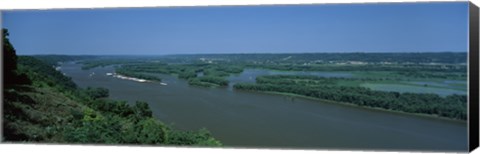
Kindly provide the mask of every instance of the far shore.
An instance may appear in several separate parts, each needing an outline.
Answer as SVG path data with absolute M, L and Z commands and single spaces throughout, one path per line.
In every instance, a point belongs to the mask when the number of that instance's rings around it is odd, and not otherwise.
M 344 102 L 340 102 L 323 99 L 312 97 L 301 95 L 290 93 L 279 92 L 271 91 L 262 91 L 242 90 L 238 90 L 241 91 L 246 91 L 253 92 L 270 94 L 287 96 L 292 97 L 296 97 L 306 99 L 323 102 L 328 103 L 343 105 L 351 107 L 355 107 L 372 110 L 390 112 L 400 114 L 411 115 L 423 117 L 432 118 L 450 121 L 466 123 L 468 121 L 464 120 L 451 118 L 438 116 L 438 115 L 429 114 L 417 113 L 413 113 L 395 110 L 386 109 L 382 108 L 363 106 L 361 106 L 354 104 Z

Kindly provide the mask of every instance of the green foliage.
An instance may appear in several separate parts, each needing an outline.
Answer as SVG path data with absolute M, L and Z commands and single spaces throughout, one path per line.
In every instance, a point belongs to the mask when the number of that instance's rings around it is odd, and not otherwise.
M 178 131 L 153 118 L 153 114 L 147 102 L 136 102 L 133 106 L 124 101 L 108 100 L 108 89 L 102 88 L 79 89 L 70 79 L 53 68 L 60 62 L 82 60 L 84 69 L 113 65 L 118 65 L 116 72 L 122 75 L 154 81 L 162 81 L 157 77 L 145 73 L 154 73 L 175 74 L 182 79 L 186 79 L 190 85 L 213 87 L 229 85 L 226 77 L 241 72 L 247 67 L 294 71 L 372 71 L 393 72 L 397 75 L 418 78 L 450 78 L 454 79 L 466 77 L 466 53 L 341 53 L 275 54 L 246 54 L 176 55 L 153 57 L 136 57 L 132 58 L 122 57 L 76 57 L 56 55 L 36 56 L 15 56 L 15 50 L 8 39 L 8 31 L 4 30 L 2 39 L 4 52 L 5 81 L 8 86 L 5 90 L 3 131 L 6 141 L 28 141 L 64 143 L 153 144 L 219 146 L 220 142 L 214 139 L 205 128 L 198 131 Z M 375 91 L 365 88 L 350 86 L 338 86 L 338 81 L 395 80 L 389 77 L 356 79 L 342 78 L 326 78 L 310 76 L 263 76 L 256 79 L 257 84 L 236 84 L 233 88 L 241 90 L 268 91 L 300 95 L 369 107 L 400 111 L 411 113 L 423 113 L 458 119 L 466 119 L 466 95 L 452 95 L 443 98 L 433 94 L 419 94 Z
M 152 112 L 149 107 L 148 103 L 139 101 L 137 101 L 133 107 L 134 115 L 135 113 L 136 117 L 144 118 L 147 117 L 152 117 Z
M 16 59 L 17 61 L 16 51 L 10 42 L 8 37 L 9 35 L 9 33 L 7 29 L 3 29 L 2 27 L 2 48 L 4 52 L 3 55 L 4 56 L 3 59 L 4 59 L 3 64 L 4 68 L 8 68 L 5 70 L 10 70 L 5 72 L 5 73 L 10 72 L 16 70 Z
M 3 36 L 2 39 L 2 44 L 3 44 L 2 48 L 4 53 L 3 54 L 3 67 L 5 68 L 4 71 L 4 85 L 5 83 L 7 87 L 16 83 L 13 82 L 16 77 L 16 72 L 15 72 L 17 68 L 16 62 L 17 60 L 16 52 L 14 48 L 11 44 L 8 38 L 9 34 L 7 29 L 2 29 Z
M 95 112 L 93 109 L 88 108 L 86 109 L 85 109 L 83 114 L 84 116 L 82 120 L 82 121 L 87 122 L 95 121 L 99 121 L 103 119 L 102 116 Z
M 228 86 L 229 81 L 225 79 L 226 78 L 211 76 L 201 76 L 203 77 L 193 78 L 188 80 L 188 84 L 194 86 L 207 87 L 211 87 Z
M 68 90 L 72 91 L 77 88 L 76 84 L 72 81 L 70 77 L 66 77 L 60 72 L 54 69 L 54 67 L 43 62 L 42 61 L 30 56 L 20 56 L 18 60 L 19 72 L 27 74 L 28 78 L 32 81 L 34 85 L 42 87 L 56 87 L 61 90 Z
M 167 140 L 167 130 L 165 126 L 156 120 L 152 118 L 148 118 L 143 120 L 138 123 L 139 127 L 137 127 L 138 131 L 137 137 L 139 142 L 145 144 L 152 144 L 165 143 Z
M 205 70 L 204 71 L 204 75 L 207 76 L 213 76 L 222 77 L 226 77 L 230 75 L 231 74 L 227 72 L 214 69 L 207 69 Z
M 440 72 L 422 71 L 414 70 L 410 70 L 408 71 L 400 71 L 394 72 L 397 74 L 408 77 L 428 79 L 430 78 L 437 79 L 466 79 L 467 76 L 466 71 L 466 70 L 463 72 L 455 72 L 455 73 L 439 71 Z
M 137 78 L 142 79 L 153 81 L 161 81 L 161 79 L 155 76 L 149 75 L 144 74 L 133 71 L 122 67 L 120 67 L 115 70 L 117 74 L 120 74 L 125 76 Z
M 85 60 L 81 62 L 83 64 L 82 69 L 83 70 L 87 70 L 98 67 L 103 67 L 112 65 L 125 64 L 130 64 L 141 63 L 145 60 L 143 59 L 139 59 L 141 60 L 129 58 L 123 57 L 116 58 L 104 57 L 96 56 L 98 57 L 90 57 L 94 59 L 91 59 Z
M 361 87 L 354 87 L 338 86 L 334 83 L 335 79 L 310 76 L 291 76 L 281 75 L 279 76 L 267 76 L 257 77 L 257 83 L 253 84 L 243 83 L 235 84 L 234 88 L 238 90 L 266 91 L 295 94 L 322 99 L 368 107 L 379 108 L 406 112 L 411 113 L 418 113 L 429 114 L 456 119 L 466 120 L 467 116 L 466 108 L 467 104 L 466 100 L 467 96 L 463 95 L 451 95 L 445 98 L 439 96 L 435 94 L 427 94 L 405 93 L 391 92 L 375 91 Z
M 207 87 L 215 87 L 219 86 L 213 83 L 203 82 L 196 78 L 192 78 L 194 79 L 189 79 L 188 82 L 188 84 L 192 86 Z
M 17 72 L 17 62 L 18 58 L 16 55 L 16 51 L 12 44 L 10 42 L 8 37 L 9 33 L 7 29 L 2 29 L 2 35 L 3 65 L 3 77 L 5 88 L 8 88 L 14 85 L 23 84 L 31 84 L 31 82 L 27 77 L 26 75 L 21 73 L 22 72 Z
M 75 61 L 89 59 L 96 58 L 96 56 L 80 56 L 62 55 L 35 55 L 32 57 L 34 57 L 39 60 L 40 60 L 45 63 L 51 66 L 59 66 L 59 63 L 70 61 Z
M 210 137 L 211 135 L 209 131 L 205 129 L 201 129 L 197 132 L 187 131 L 171 131 L 168 137 L 168 141 L 167 144 L 178 145 L 191 145 L 212 146 L 218 146 L 222 145 L 220 142 Z
M 124 102 L 108 100 L 96 100 L 91 105 L 94 109 L 87 108 L 83 114 L 84 116 L 81 122 L 77 122 L 72 125 L 67 126 L 66 130 L 64 133 L 65 140 L 72 143 L 98 143 L 117 144 L 121 143 L 136 144 L 161 144 L 184 145 L 221 145 L 219 141 L 215 140 L 209 133 L 205 133 L 207 130 L 193 131 L 181 131 L 173 130 L 152 117 L 152 113 L 146 102 L 138 102 L 133 106 L 131 107 Z M 182 137 L 189 139 L 182 142 L 177 140 L 178 136 L 177 134 L 182 134 Z M 175 142 L 170 142 L 169 139 L 174 139 Z
M 197 77 L 197 73 L 196 72 L 192 70 L 187 70 L 189 71 L 183 71 L 179 73 L 178 72 L 178 77 L 182 79 L 189 79 Z
M 146 79 L 148 78 L 153 79 L 147 76 L 142 76 L 141 72 L 150 73 L 154 73 L 177 74 L 179 78 L 188 80 L 190 85 L 206 87 L 210 87 L 227 86 L 229 82 L 225 78 L 234 73 L 239 73 L 243 71 L 243 67 L 234 66 L 228 65 L 226 66 L 214 64 L 175 64 L 170 65 L 162 63 L 144 62 L 146 63 L 127 64 L 120 67 L 116 69 L 117 73 L 122 74 L 129 76 L 141 78 Z M 201 72 L 205 75 L 203 76 L 198 76 L 197 74 Z
M 121 119 L 113 117 L 107 118 L 98 118 L 94 120 L 87 120 L 77 124 L 71 125 L 66 126 L 65 130 L 63 133 L 64 140 L 69 143 L 99 143 L 110 144 L 121 143 L 117 141 L 119 141 L 121 137 L 120 134 L 118 134 L 121 127 L 119 123 Z
M 4 103 L 3 135 L 6 141 L 26 141 L 49 142 L 64 142 L 63 138 L 61 135 L 66 125 L 73 122 L 76 118 L 80 121 L 83 116 L 83 108 L 84 106 L 67 98 L 60 93 L 50 90 L 52 89 L 37 88 L 29 86 L 18 86 L 13 89 L 8 90 L 3 101 Z
M 467 52 L 429 52 L 407 53 L 403 52 L 393 53 L 365 53 L 359 52 L 357 53 L 285 53 L 267 54 L 269 53 L 261 54 L 203 54 L 181 55 L 171 55 L 165 58 L 175 59 L 176 60 L 181 59 L 185 61 L 193 61 L 203 59 L 202 61 L 210 61 L 213 63 L 230 63 L 255 62 L 258 64 L 275 64 L 283 63 L 294 64 L 299 64 L 303 65 L 305 63 L 314 62 L 314 64 L 348 63 L 349 62 L 368 62 L 374 64 L 383 64 L 386 62 L 399 64 L 403 63 L 408 64 L 425 64 L 434 63 L 451 64 L 466 63 L 467 57 Z
M 203 77 L 199 77 L 198 80 L 202 82 L 206 82 L 215 84 L 219 86 L 227 86 L 229 81 L 224 78 L 212 76 L 201 76 Z
M 3 136 L 5 141 L 39 142 L 54 143 L 91 143 L 114 144 L 124 143 L 135 144 L 163 144 L 186 145 L 222 145 L 209 134 L 204 133 L 204 129 L 200 131 L 185 132 L 174 130 L 154 118 L 147 102 L 138 102 L 133 106 L 128 105 L 125 101 L 117 101 L 105 99 L 108 95 L 108 89 L 102 88 L 93 88 L 79 89 L 71 79 L 54 69 L 55 64 L 67 60 L 73 60 L 68 57 L 60 56 L 40 56 L 36 57 L 20 56 L 16 62 L 16 57 L 13 47 L 6 37 L 2 38 L 10 55 L 6 71 L 11 73 L 8 82 L 13 78 L 32 80 L 32 85 L 19 84 L 19 85 L 12 84 L 4 90 L 4 104 Z M 182 133 L 182 136 L 193 140 L 172 143 L 168 141 L 170 132 Z M 23 79 L 16 72 L 25 74 Z M 4 36 L 7 36 L 8 32 L 4 31 Z
M 97 99 L 99 100 L 94 100 L 89 106 L 95 109 L 100 111 L 104 114 L 106 114 L 117 115 L 121 117 L 128 117 L 134 115 L 135 113 L 134 109 L 124 101 L 116 101 L 105 99 Z
M 86 95 L 92 99 L 105 98 L 109 96 L 109 90 L 105 88 L 97 88 L 87 87 L 85 90 Z

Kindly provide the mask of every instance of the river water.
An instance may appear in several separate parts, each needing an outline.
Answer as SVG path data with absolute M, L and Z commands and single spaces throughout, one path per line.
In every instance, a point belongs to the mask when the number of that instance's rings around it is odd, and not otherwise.
M 112 99 L 128 101 L 132 103 L 137 100 L 148 102 L 156 118 L 181 130 L 197 130 L 201 128 L 207 128 L 216 139 L 220 140 L 226 147 L 279 148 L 337 149 L 392 150 L 453 151 L 467 151 L 467 123 L 461 122 L 374 110 L 337 104 L 327 103 L 306 99 L 269 94 L 251 92 L 237 91 L 230 88 L 205 88 L 189 86 L 187 82 L 169 75 L 158 75 L 166 85 L 155 83 L 142 83 L 114 78 L 105 74 L 109 72 L 115 72 L 113 67 L 96 68 L 89 70 L 81 70 L 81 65 L 73 63 L 64 63 L 61 67 L 61 71 L 72 78 L 75 83 L 81 87 L 103 87 L 108 88 Z M 254 80 L 255 73 L 247 71 L 251 74 L 241 74 L 228 78 L 233 82 Z M 349 74 L 336 74 L 343 77 Z M 335 74 L 325 73 L 331 76 L 335 76 Z M 95 75 L 89 76 L 94 71 Z

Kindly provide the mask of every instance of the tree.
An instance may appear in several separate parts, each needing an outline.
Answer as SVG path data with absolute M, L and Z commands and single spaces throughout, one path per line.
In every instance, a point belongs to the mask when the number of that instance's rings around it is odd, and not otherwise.
M 109 90 L 105 88 L 99 87 L 100 88 L 95 88 L 87 87 L 86 92 L 86 93 L 90 98 L 95 99 L 101 98 L 105 98 L 109 96 Z
M 5 86 L 7 88 L 13 85 L 18 84 L 31 84 L 31 82 L 29 78 L 24 74 L 18 74 L 17 71 L 17 58 L 16 51 L 13 46 L 10 42 L 8 37 L 9 33 L 7 29 L 2 29 L 2 46 L 4 54 L 3 55 L 3 65 L 4 75 L 3 82 Z
M 152 117 L 152 112 L 150 108 L 149 107 L 148 103 L 140 101 L 137 101 L 134 106 L 133 109 L 134 107 L 134 112 L 137 117 L 143 119 L 143 118 Z
M 137 127 L 138 131 L 137 138 L 140 143 L 147 144 L 157 144 L 166 142 L 167 138 L 166 131 L 167 131 L 165 126 L 164 126 L 159 122 L 152 118 L 148 118 L 139 122 Z
M 16 72 L 15 72 L 17 68 L 16 61 L 17 61 L 16 52 L 14 48 L 8 39 L 9 33 L 7 29 L 2 29 L 2 38 L 4 54 L 3 55 L 4 78 L 4 82 L 5 86 L 9 86 L 16 83 L 13 82 L 16 76 Z

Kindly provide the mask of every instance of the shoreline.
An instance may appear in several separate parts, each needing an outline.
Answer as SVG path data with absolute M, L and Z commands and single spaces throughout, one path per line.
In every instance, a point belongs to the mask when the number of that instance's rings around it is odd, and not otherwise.
M 369 77 L 364 74 L 366 72 L 393 72 L 391 71 L 383 71 L 379 70 L 365 71 L 353 71 L 333 70 L 287 70 L 270 68 L 262 67 L 246 67 L 243 69 L 261 69 L 273 71 L 284 72 L 327 72 L 344 73 L 348 73 L 352 75 L 351 77 L 346 77 L 349 78 L 367 78 Z M 405 76 L 399 78 L 403 78 L 411 80 L 422 80 L 420 81 L 429 80 L 453 80 L 461 80 L 459 81 L 467 80 L 467 78 L 426 78 L 410 77 Z
M 121 79 L 134 81 L 143 83 L 146 82 L 153 82 L 148 80 L 136 78 L 132 77 L 130 77 L 123 75 L 114 73 L 114 74 L 111 75 L 112 77 Z
M 387 112 L 406 115 L 417 116 L 427 118 L 450 121 L 452 122 L 465 123 L 467 122 L 467 120 L 455 119 L 454 118 L 442 117 L 437 115 L 429 114 L 417 113 L 413 113 L 396 110 L 386 109 L 382 108 L 365 106 L 361 106 L 354 104 L 329 100 L 312 97 L 296 94 L 291 93 L 287 93 L 271 91 L 264 91 L 244 90 L 237 90 L 240 91 L 244 91 L 251 92 L 268 94 L 285 96 L 301 98 L 311 100 L 318 101 L 318 102 L 334 104 L 343 105 L 351 107 L 355 107 L 365 109 Z M 238 89 L 233 89 L 236 90 Z
M 107 73 L 107 76 L 111 76 L 115 78 L 126 80 L 134 81 L 142 83 L 149 83 L 147 82 L 153 83 L 157 81 L 143 79 L 139 78 L 131 77 L 125 75 L 114 73 Z M 160 82 L 158 82 L 162 85 L 167 85 L 166 83 Z

